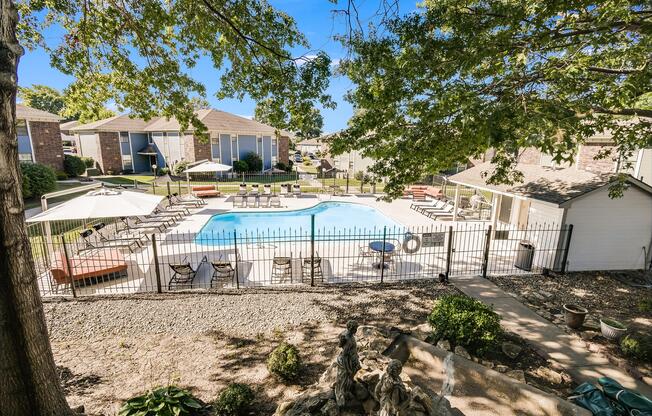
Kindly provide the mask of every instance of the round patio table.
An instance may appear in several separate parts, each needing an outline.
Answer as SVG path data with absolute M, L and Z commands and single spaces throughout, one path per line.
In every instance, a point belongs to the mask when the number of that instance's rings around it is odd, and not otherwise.
M 369 243 L 369 248 L 373 251 L 379 253 L 383 253 L 383 241 L 373 241 Z M 384 253 L 392 253 L 395 249 L 395 245 L 386 241 L 384 244 Z M 382 268 L 386 268 L 389 266 L 385 263 L 381 261 L 373 264 L 373 267 L 380 269 L 382 263 Z

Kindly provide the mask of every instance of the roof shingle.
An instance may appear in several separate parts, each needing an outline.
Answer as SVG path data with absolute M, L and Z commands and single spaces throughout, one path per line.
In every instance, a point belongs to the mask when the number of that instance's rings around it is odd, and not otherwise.
M 30 107 L 20 104 L 16 104 L 16 119 L 19 119 L 31 121 L 49 121 L 58 122 L 63 118 L 58 115 L 41 110 Z

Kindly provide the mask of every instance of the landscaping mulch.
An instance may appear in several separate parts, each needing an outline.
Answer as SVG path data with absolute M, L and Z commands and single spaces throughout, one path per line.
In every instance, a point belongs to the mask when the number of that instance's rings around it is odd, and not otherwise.
M 626 370 L 635 377 L 652 383 L 652 363 L 639 361 L 624 356 L 618 344 L 601 336 L 599 319 L 610 318 L 624 323 L 628 328 L 630 333 L 652 334 L 652 312 L 639 309 L 639 302 L 652 296 L 652 289 L 634 286 L 644 281 L 642 272 L 582 272 L 563 275 L 555 274 L 548 276 L 537 275 L 525 276 L 489 276 L 490 280 L 539 314 L 543 318 L 552 322 L 570 333 L 582 338 L 590 351 L 604 355 L 614 364 Z M 563 304 L 572 304 L 584 307 L 589 310 L 584 326 L 578 331 L 569 328 L 565 325 Z

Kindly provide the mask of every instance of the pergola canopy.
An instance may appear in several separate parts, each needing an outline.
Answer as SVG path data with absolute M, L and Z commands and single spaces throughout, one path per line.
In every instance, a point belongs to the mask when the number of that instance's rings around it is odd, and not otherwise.
M 231 166 L 222 164 L 216 162 L 208 161 L 187 169 L 183 172 L 187 173 L 197 173 L 218 172 L 225 172 L 231 170 L 232 168 Z

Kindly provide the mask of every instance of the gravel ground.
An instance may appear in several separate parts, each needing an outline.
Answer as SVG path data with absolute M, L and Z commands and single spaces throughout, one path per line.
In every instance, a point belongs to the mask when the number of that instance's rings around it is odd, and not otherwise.
M 158 385 L 174 383 L 189 389 L 206 402 L 214 400 L 225 385 L 231 382 L 247 382 L 257 390 L 257 414 L 272 414 L 277 403 L 298 392 L 315 381 L 336 354 L 338 333 L 347 319 L 356 318 L 360 323 L 408 328 L 423 323 L 436 298 L 456 290 L 451 286 L 444 287 L 432 281 L 380 286 L 343 286 L 286 290 L 246 290 L 213 294 L 181 294 L 109 299 L 94 298 L 75 301 L 46 302 L 44 306 L 56 361 L 60 368 L 71 405 L 84 405 L 90 414 L 114 415 L 124 400 Z M 305 371 L 294 385 L 283 385 L 268 374 L 265 365 L 267 355 L 282 339 L 298 346 L 306 363 Z

